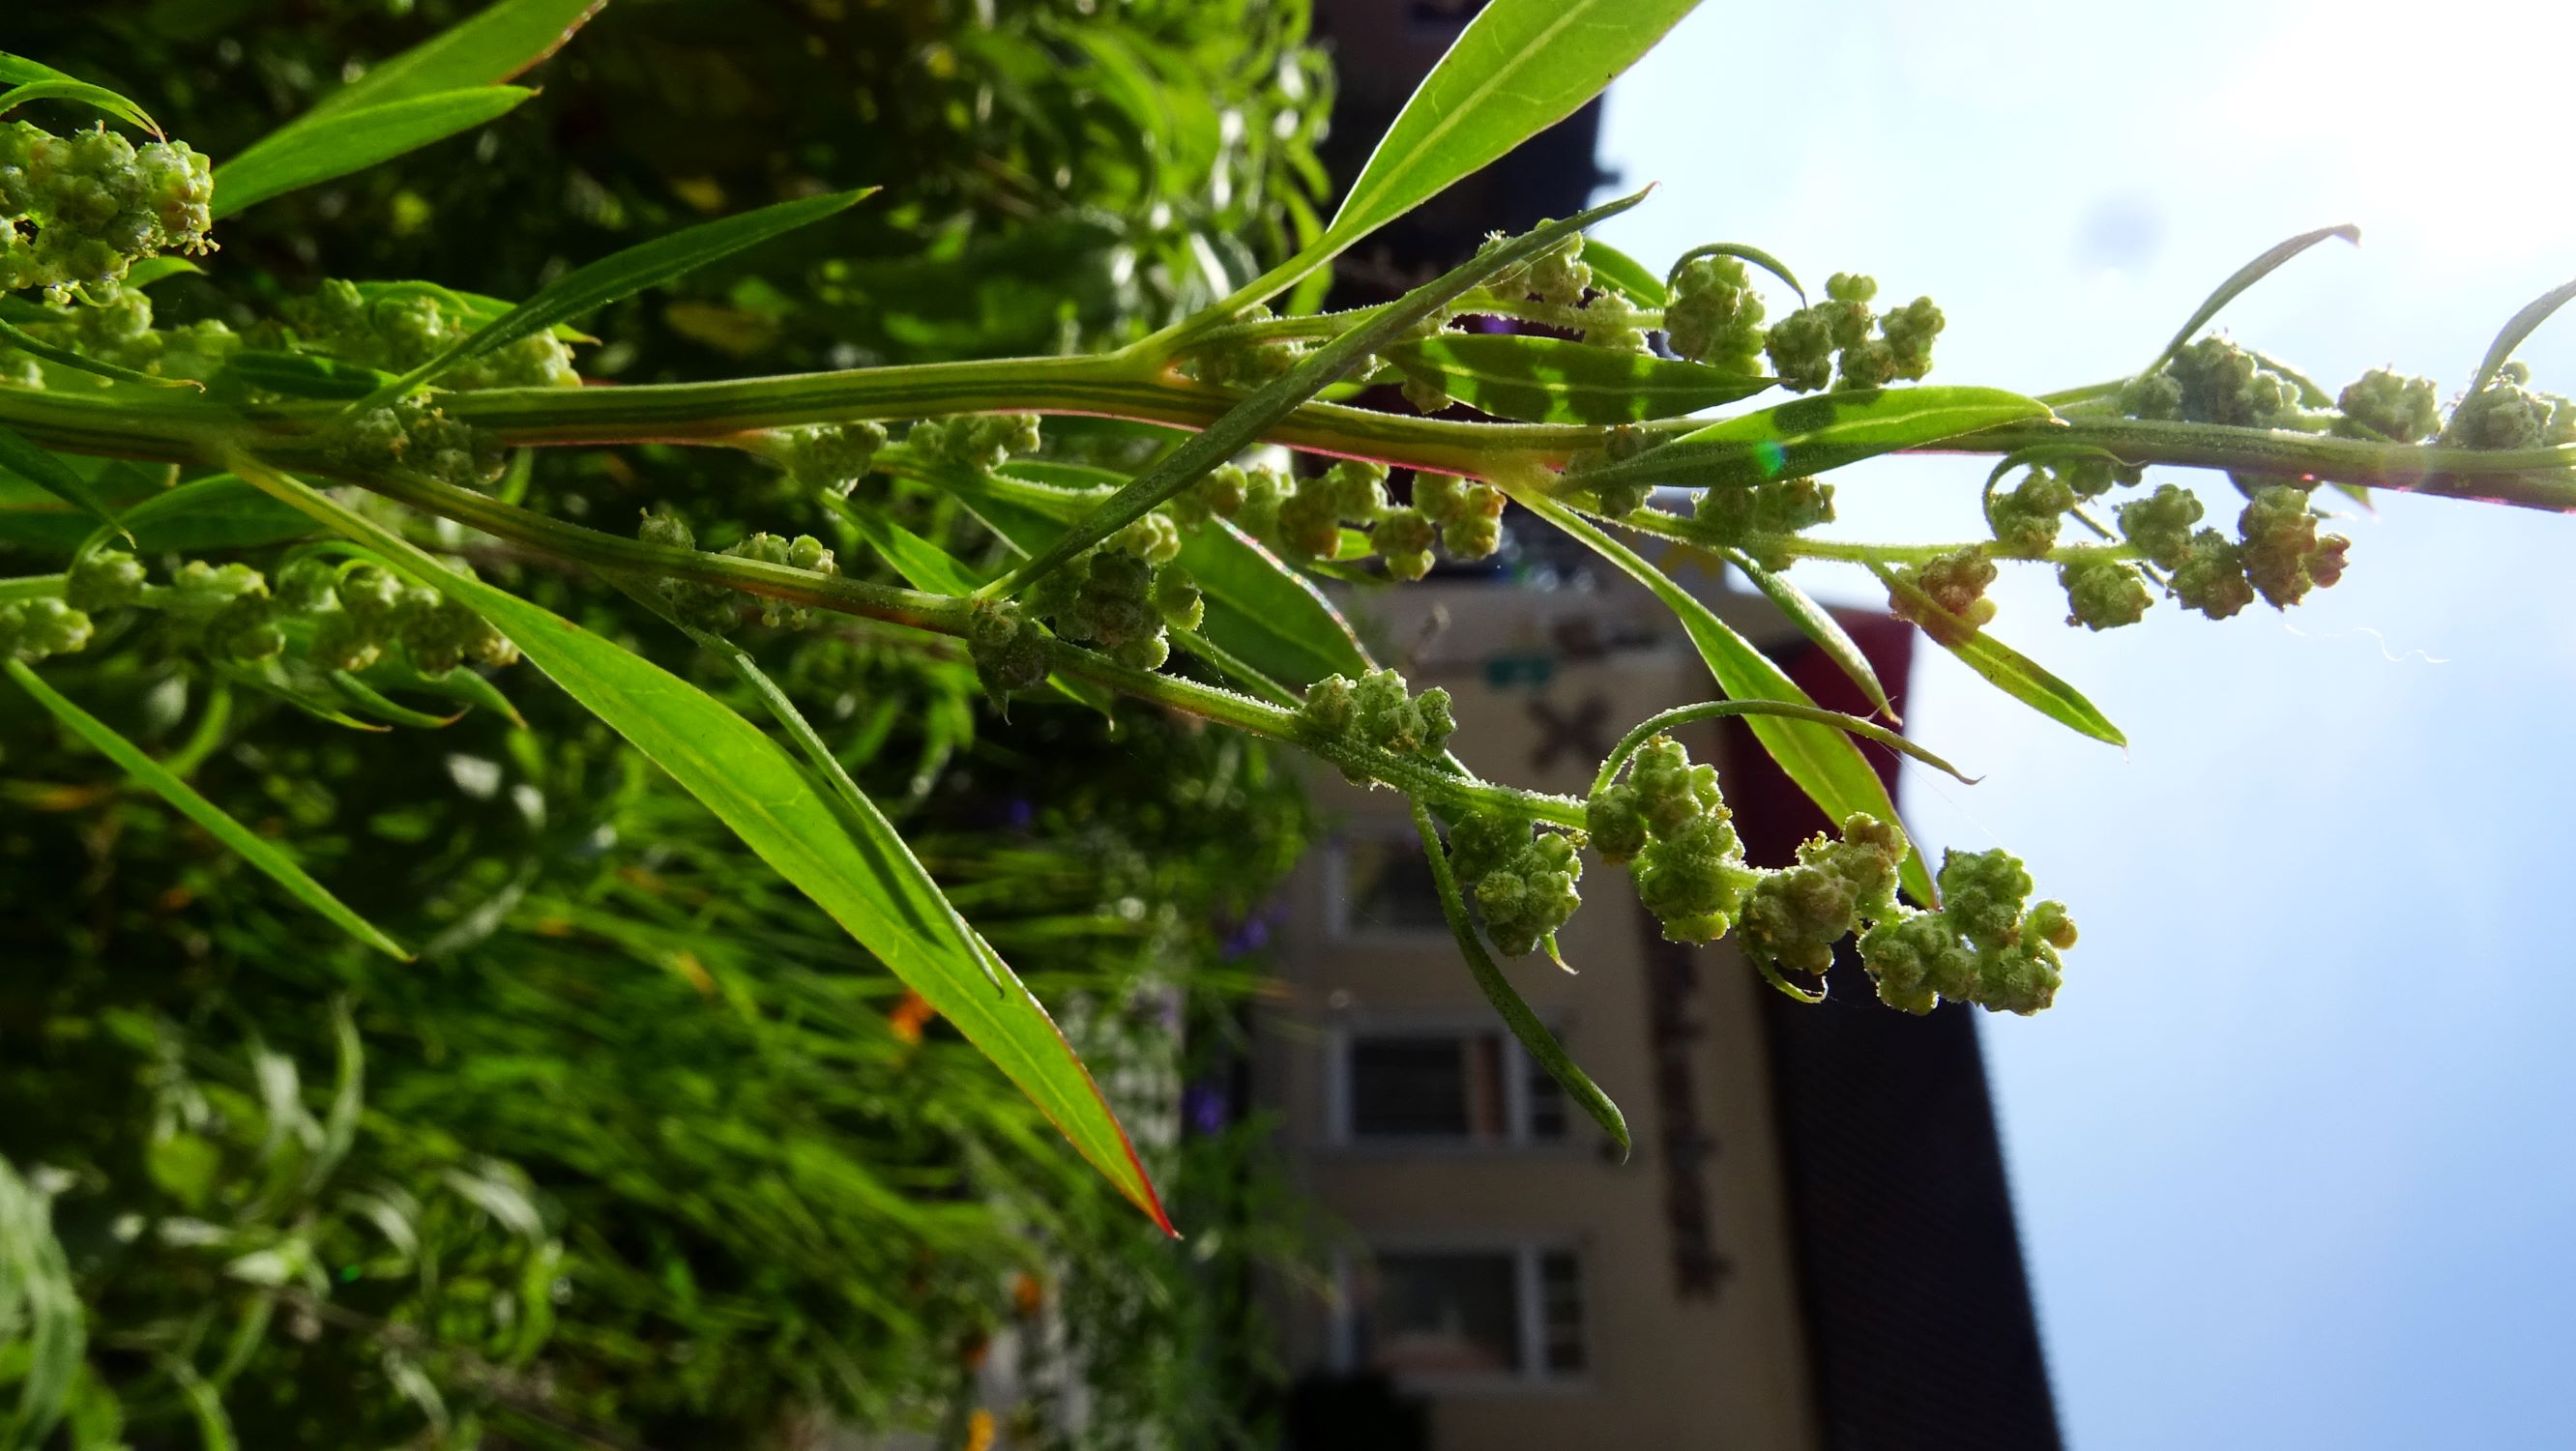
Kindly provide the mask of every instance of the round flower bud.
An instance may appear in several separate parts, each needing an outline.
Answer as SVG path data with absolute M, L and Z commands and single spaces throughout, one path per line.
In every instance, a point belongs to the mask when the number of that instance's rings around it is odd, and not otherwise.
M 1831 379 L 1834 346 L 1831 317 L 1819 307 L 1808 307 L 1788 315 L 1770 329 L 1763 348 L 1783 386 L 1800 393 L 1826 388 Z
M 1948 850 L 1936 880 L 1944 902 L 1942 912 L 1952 927 L 1978 948 L 1991 949 L 2013 939 L 2033 883 L 2022 863 L 2001 849 L 1970 853 Z
M 2163 484 L 2149 496 L 2120 505 L 2115 514 L 2124 537 L 2160 568 L 2170 570 L 2180 567 L 2189 547 L 2193 527 L 2203 515 L 2203 505 L 2195 494 L 2176 485 Z
M 2066 623 L 2098 631 L 2137 623 L 2153 600 L 2137 570 L 2113 557 L 2089 551 L 2059 566 L 2058 578 L 2069 599 L 2070 613 Z
M 1933 342 L 1946 326 L 1946 318 L 1928 296 L 1918 298 L 1882 316 L 1879 325 L 1890 351 L 1894 376 L 1917 382 L 1929 374 Z
M 75 561 L 68 571 L 63 598 L 73 608 L 90 614 L 130 605 L 141 597 L 146 577 L 145 568 L 129 553 L 111 549 L 98 549 Z
M 1572 307 L 1580 304 L 1591 283 L 1591 268 L 1581 260 L 1583 237 L 1578 234 L 1567 237 L 1530 262 L 1525 279 L 1528 290 L 1542 301 L 1559 306 Z
M 2008 554 L 2033 557 L 2047 552 L 2056 542 L 2064 514 L 2077 506 L 2076 491 L 2056 473 L 2033 465 L 2013 490 L 1996 498 L 1990 511 L 1999 549 Z
M 1678 832 L 1659 835 L 1640 849 L 1631 866 L 1640 901 L 1658 918 L 1667 940 L 1696 944 L 1716 940 L 1729 930 L 1742 903 L 1744 890 L 1757 878 L 1742 866 L 1742 846 L 1730 822 L 1720 813 L 1693 816 Z
M 2212 619 L 2225 619 L 2239 612 L 2255 598 L 2254 590 L 2246 575 L 2241 547 L 2214 529 L 2202 528 L 2192 538 L 2186 555 L 2170 576 L 2169 590 L 2187 609 L 2197 610 Z
M 60 598 L 42 597 L 0 605 L 0 656 L 32 664 L 54 655 L 75 653 L 87 647 L 93 628 L 89 615 Z
M 2239 521 L 2244 570 L 2251 585 L 2278 609 L 2297 603 L 2313 587 L 2329 586 L 2340 578 L 2349 541 L 2337 536 L 2317 536 L 2317 517 L 2309 508 L 2307 492 L 2299 488 L 2279 484 L 2255 490 Z
M 2336 404 L 2341 415 L 2333 430 L 2341 436 L 2379 439 L 2402 444 L 2416 443 L 2440 433 L 2442 422 L 2436 386 L 2430 379 L 2406 377 L 2388 369 L 2374 369 L 2343 390 Z
M 1586 829 L 1590 843 L 1608 863 L 1622 864 L 1631 859 L 1647 842 L 1647 829 L 1635 788 L 1624 784 L 1612 784 L 1593 793 L 1586 804 Z
M 1906 598 L 1892 595 L 1890 609 L 1896 616 L 1913 621 L 1936 639 L 1955 643 L 1993 619 L 1997 608 L 1983 593 L 1996 577 L 1996 566 L 1977 549 L 1969 548 L 1939 556 L 1916 568 L 1900 571 L 1901 576 L 1910 579 L 1941 611 L 1927 617 Z
M 1372 530 L 1372 542 L 1385 562 L 1389 574 L 1399 579 L 1410 580 L 1420 579 L 1429 572 L 1437 530 L 1425 514 L 1415 507 L 1392 508 L 1380 518 Z

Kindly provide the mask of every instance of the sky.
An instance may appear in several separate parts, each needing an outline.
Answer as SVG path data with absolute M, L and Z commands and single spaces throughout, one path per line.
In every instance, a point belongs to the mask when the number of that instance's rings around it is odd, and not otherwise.
M 2562 1384 L 2576 1317 L 2576 937 L 2566 916 L 2576 624 L 2566 584 L 2576 518 L 2387 494 L 2337 527 L 2356 540 L 2345 582 L 2285 615 L 2260 605 L 2221 623 L 2160 603 L 2138 627 L 2097 635 L 2069 629 L 2050 573 L 2007 566 L 1993 632 L 2075 684 L 2127 733 L 2127 752 L 2080 738 L 1996 692 L 1935 647 L 1919 653 L 1907 718 L 1913 735 L 1986 779 L 1973 788 L 1907 770 L 1908 821 L 1930 848 L 2009 846 L 2084 928 L 2053 1010 L 1980 1023 L 2062 1424 L 2074 1448 L 2538 1446 L 2576 1439 Z M 2133 373 L 2236 265 L 2289 234 L 2357 222 L 2365 245 L 2326 244 L 2237 301 L 2220 325 L 2334 387 L 2385 364 L 2461 389 L 2505 317 L 2576 272 L 2576 195 L 2563 170 L 2565 57 L 2576 52 L 2576 5 L 2169 0 L 2162 5 L 1848 3 L 1703 7 L 1608 93 L 1601 160 L 1656 196 L 1600 233 L 1654 268 L 1701 241 L 1757 244 L 1815 283 L 1837 269 L 1875 274 L 1885 302 L 1930 293 L 1948 314 L 1932 380 L 2044 391 Z M 1984 462 L 1897 458 L 1837 474 L 1843 538 L 1973 539 Z M 2540 387 L 2576 392 L 2576 308 L 2523 347 Z M 1867 576 L 1810 563 L 1797 576 L 1826 599 L 1875 601 Z M 2200 487 L 2217 523 L 2239 505 L 2223 477 L 2155 472 Z

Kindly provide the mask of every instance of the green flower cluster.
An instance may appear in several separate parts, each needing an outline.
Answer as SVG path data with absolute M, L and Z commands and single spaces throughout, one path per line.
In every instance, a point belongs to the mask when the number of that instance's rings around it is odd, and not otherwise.
M 2062 980 L 2061 952 L 2075 944 L 2076 930 L 2063 904 L 2049 900 L 2024 908 L 2034 885 L 2022 863 L 2001 850 L 1962 853 L 1947 851 L 1936 879 L 1946 906 L 1935 912 L 1898 911 L 1882 917 L 1859 938 L 1859 951 L 1883 1001 L 1907 1012 L 1926 1014 L 1943 998 L 1977 1003 L 1991 1010 L 2029 1015 L 2049 1006 Z
M 1035 453 L 1043 444 L 1038 415 L 1032 413 L 974 414 L 943 420 L 926 420 L 912 424 L 903 442 L 927 463 L 952 465 L 978 472 L 992 472 L 1014 456 Z
M 1256 389 L 1289 372 L 1303 356 L 1306 348 L 1295 341 L 1248 341 L 1212 347 L 1183 361 L 1182 374 L 1195 380 L 1248 391 Z M 1249 324 L 1271 320 L 1275 314 L 1267 305 L 1256 304 L 1236 316 L 1239 323 Z
M 2066 623 L 2098 631 L 2137 623 L 2153 601 L 2139 570 L 2105 550 L 2083 549 L 2071 551 L 2058 568 L 2058 581 L 2068 596 L 2070 611 Z
M 434 589 L 405 585 L 389 571 L 372 564 L 304 556 L 288 561 L 274 581 L 249 564 L 184 560 L 171 573 L 167 585 L 151 585 L 144 565 L 123 551 L 102 548 L 79 557 L 68 571 L 62 600 L 30 601 L 29 623 L 45 623 L 47 654 L 80 648 L 89 634 L 91 617 L 126 608 L 150 609 L 170 621 L 188 644 L 219 660 L 254 663 L 292 651 L 320 670 L 362 671 L 398 649 L 423 675 L 439 675 L 471 658 L 498 666 L 516 661 L 517 649 L 477 614 Z M 458 561 L 448 566 L 470 576 L 470 569 Z
M 2428 378 L 2409 378 L 2387 369 L 2375 369 L 2344 389 L 2339 396 L 2333 431 L 2342 436 L 2411 444 L 2428 439 L 2441 432 L 2443 421 L 2435 384 Z
M 1699 494 L 1693 516 L 1711 543 L 1741 548 L 1767 570 L 1787 569 L 1795 559 L 1787 547 L 1790 537 L 1835 520 L 1834 487 L 1810 477 L 1798 476 L 1743 486 L 1712 487 Z
M 694 627 L 722 636 L 739 623 L 745 591 L 680 577 L 664 577 L 655 586 L 677 617 Z M 831 576 L 840 574 L 833 552 L 810 534 L 791 539 L 758 531 L 719 553 Z M 665 505 L 644 511 L 638 537 L 646 543 L 666 548 L 696 550 L 694 531 L 680 514 Z M 756 594 L 763 624 L 773 628 L 806 629 L 820 622 L 821 611 L 770 596 Z
M 1036 690 L 1046 683 L 1049 673 L 1046 644 L 1051 637 L 1043 625 L 1030 617 L 1018 604 L 1004 601 L 976 600 L 972 607 L 967 635 L 969 654 L 983 687 L 996 704 L 1006 703 L 1010 696 Z
M 1822 977 L 1833 963 L 1833 946 L 1868 921 L 1882 921 L 1899 913 L 1896 897 L 1899 870 L 1910 848 L 1900 829 L 1857 812 L 1844 820 L 1839 840 L 1817 834 L 1799 847 L 1793 867 L 1763 873 L 1746 894 L 1740 922 L 1741 948 L 1759 965 Z
M 872 467 L 876 456 L 889 440 L 887 430 L 875 422 L 859 421 L 843 423 L 795 426 L 768 431 L 757 448 L 763 455 L 787 471 L 794 480 L 835 497 L 847 498 Z
M 1759 874 L 1748 867 L 1713 765 L 1691 763 L 1686 748 L 1666 734 L 1642 745 L 1625 769 L 1623 778 L 1601 788 L 1587 802 L 1587 836 L 1605 860 L 1630 866 L 1641 902 L 1657 917 L 1668 940 L 1693 944 L 1716 940 L 1731 928 Z
M 42 287 L 57 301 L 79 288 L 95 288 L 122 281 L 133 262 L 168 251 L 199 253 L 212 249 L 207 237 L 213 188 L 211 161 L 183 143 L 155 141 L 138 148 L 102 125 L 64 139 L 27 122 L 0 124 L 0 292 Z
M 2279 609 L 2295 604 L 2313 588 L 2330 587 L 2341 579 L 2350 540 L 2340 535 L 2320 535 L 2306 489 L 2285 485 L 2258 487 L 2240 516 L 2241 559 L 2246 579 L 2265 599 Z
M 2064 516 L 2082 502 L 2069 472 L 2058 472 L 2034 464 L 2011 491 L 1990 497 L 1987 514 L 2000 553 L 2020 557 L 2038 557 L 2055 546 Z
M 1583 867 L 1572 840 L 1554 831 L 1535 831 L 1533 821 L 1498 814 L 1472 813 L 1462 818 L 1450 831 L 1447 849 L 1453 871 L 1463 891 L 1472 895 L 1488 936 L 1498 951 L 1511 956 L 1526 955 L 1548 941 L 1581 904 L 1577 883 Z
M 2247 577 L 2243 545 L 2211 527 L 2194 528 L 2205 512 L 2201 499 L 2186 489 L 2166 483 L 2149 496 L 2120 506 L 2115 515 L 2124 536 L 2152 565 L 2167 572 L 2167 593 L 2181 604 L 2212 619 L 2228 619 L 2253 601 L 2255 589 Z
M 119 283 L 81 290 L 75 300 L 46 306 L 44 317 L 23 322 L 24 330 L 39 340 L 115 366 L 160 377 L 206 380 L 213 379 L 241 346 L 242 338 L 220 320 L 205 320 L 170 329 L 155 329 L 151 303 L 142 291 Z M 47 387 L 48 374 L 37 358 L 15 349 L 0 346 L 0 382 L 35 388 Z M 84 386 L 108 387 L 110 380 L 91 374 L 78 374 Z
M 93 631 L 92 617 L 61 599 L 47 597 L 0 604 L 0 657 L 34 664 L 56 654 L 75 653 L 87 647 Z
M 1297 714 L 1309 737 L 1325 751 L 1370 748 L 1401 756 L 1436 762 L 1444 760 L 1448 741 L 1457 728 L 1449 692 L 1439 686 L 1411 695 L 1401 674 L 1384 667 L 1366 672 L 1357 683 L 1337 674 L 1323 678 L 1307 689 Z M 1370 779 L 1365 772 L 1346 762 L 1345 774 L 1360 784 Z
M 1686 263 L 1673 280 L 1665 313 L 1666 341 L 1676 356 L 1740 373 L 1758 373 L 1764 348 L 1764 303 L 1751 286 L 1745 262 L 1732 257 L 1704 256 Z
M 1159 669 L 1169 657 L 1168 628 L 1195 629 L 1203 617 L 1203 598 L 1192 575 L 1174 561 L 1181 547 L 1178 527 L 1165 515 L 1151 512 L 1041 580 L 1029 590 L 1025 602 L 1026 616 L 1047 620 L 1059 637 L 1096 646 L 1133 669 Z
M 2526 364 L 2507 362 L 2490 385 L 2465 399 L 2456 407 L 2440 439 L 2444 444 L 2465 448 L 2503 450 L 2576 444 L 2576 401 L 2528 389 L 2530 374 Z
M 1578 481 L 1585 473 L 1603 466 L 1633 459 L 1652 449 L 1656 441 L 1641 429 L 1623 424 L 1609 427 L 1598 446 L 1575 454 L 1567 463 L 1563 472 L 1569 482 Z M 1653 485 L 1643 482 L 1626 482 L 1595 486 L 1595 511 L 1608 518 L 1623 518 L 1648 503 Z
M 1929 374 L 1932 343 L 1945 326 L 1945 317 L 1927 296 L 1878 316 L 1869 307 L 1878 290 L 1875 280 L 1864 275 L 1836 273 L 1827 281 L 1827 301 L 1799 309 L 1770 328 L 1763 347 L 1783 385 L 1797 392 L 1815 391 L 1831 384 L 1838 389 L 1877 388 L 1898 380 L 1918 380 Z
M 2303 416 L 2298 386 L 2292 379 L 2266 366 L 2257 356 L 2223 337 L 2210 336 L 2184 346 L 2162 369 L 2130 381 L 2119 395 L 2119 408 L 2128 416 L 2150 420 L 2174 420 L 2253 428 L 2293 427 Z
M 486 486 L 500 478 L 506 465 L 506 449 L 490 434 L 450 417 L 418 396 L 410 396 L 334 420 L 323 435 L 325 457 L 336 466 L 370 470 L 401 470 L 467 489 Z
M 400 374 L 435 357 L 476 331 L 487 318 L 475 316 L 457 295 L 423 284 L 366 289 L 345 280 L 329 279 L 313 293 L 280 306 L 281 317 L 293 331 L 293 346 L 387 373 Z M 459 391 L 506 387 L 566 387 L 579 385 L 568 342 L 548 329 L 514 341 L 449 369 L 438 378 L 439 387 Z
M 1941 612 L 1924 617 L 1904 595 L 1891 595 L 1890 610 L 1898 617 L 1915 623 L 1936 640 L 1955 645 L 1993 619 L 1998 607 L 1984 595 L 1997 576 L 1997 568 L 1981 548 L 1969 547 L 1944 554 L 1917 566 L 1899 568 L 1898 576 L 1917 587 Z
M 1184 527 L 1201 527 L 1210 518 L 1229 519 L 1292 562 L 1337 558 L 1345 526 L 1363 530 L 1395 579 L 1416 580 L 1430 572 L 1435 543 L 1459 559 L 1489 556 L 1499 545 L 1504 496 L 1490 485 L 1427 472 L 1415 474 L 1411 504 L 1392 505 L 1386 492 L 1387 469 L 1372 462 L 1344 459 L 1321 473 L 1294 480 L 1272 468 L 1221 465 L 1174 497 L 1166 511 Z

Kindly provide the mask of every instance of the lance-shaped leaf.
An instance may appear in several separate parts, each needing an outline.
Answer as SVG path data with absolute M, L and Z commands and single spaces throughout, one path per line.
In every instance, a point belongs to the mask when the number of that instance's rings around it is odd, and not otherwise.
M 1666 286 L 1674 285 L 1690 263 L 1704 257 L 1725 257 L 1750 262 L 1779 279 L 1796 294 L 1802 306 L 1808 302 L 1802 285 L 1786 265 L 1767 251 L 1744 244 L 1720 242 L 1700 245 L 1683 253 L 1675 259 L 1668 270 Z
M 140 106 L 112 90 L 82 81 L 52 67 L 21 56 L 0 51 L 0 85 L 9 88 L 0 97 L 0 114 L 25 101 L 52 98 L 78 100 L 159 137 L 164 132 Z
M 704 264 L 845 210 L 877 189 L 866 188 L 789 201 L 686 228 L 621 251 L 572 271 L 380 390 L 378 398 L 392 397 L 433 380 L 457 365 L 641 291 L 670 281 Z
M 1511 497 L 1573 537 L 1648 588 L 1682 624 L 1725 696 L 1736 700 L 1767 699 L 1814 707 L 1814 702 L 1778 665 L 1652 564 L 1540 489 L 1505 485 Z M 1750 729 L 1774 760 L 1835 825 L 1857 811 L 1894 825 L 1900 819 L 1884 783 L 1845 732 L 1813 721 L 1756 715 L 1749 718 Z M 1932 904 L 1938 898 L 1919 851 L 1909 851 L 1901 873 L 1904 888 L 1919 901 Z
M 0 321 L 0 342 L 63 367 L 118 381 L 156 387 L 203 388 L 202 384 L 193 380 L 163 377 L 105 362 L 47 342 L 6 321 Z
M 2090 738 L 2125 747 L 2125 735 L 2071 685 L 1940 606 L 1930 595 L 1895 571 L 1874 562 L 1869 567 L 1918 622 L 1932 622 L 1924 632 L 1996 687 L 2050 718 Z
M 510 111 L 534 93 L 521 87 L 492 86 L 434 93 L 333 115 L 328 121 L 293 125 L 260 141 L 215 170 L 212 215 L 218 221 L 275 196 L 357 172 L 480 125 Z
M 2229 303 L 2286 262 L 2327 239 L 2339 237 L 2357 246 L 2361 242 L 2358 226 L 2344 224 L 2307 232 L 2283 241 L 2242 266 L 2207 297 L 2149 366 L 2140 375 L 2156 373 Z
M 218 474 L 195 480 L 133 503 L 118 517 L 117 524 L 139 549 L 190 551 L 255 547 L 297 538 L 314 532 L 314 523 L 299 512 L 275 501 L 235 474 Z
M 5 665 L 8 675 L 61 722 L 133 777 L 287 890 L 290 895 L 364 943 L 397 959 L 410 960 L 410 954 L 392 939 L 341 902 L 273 844 L 251 831 L 119 734 L 56 691 L 23 662 L 12 660 Z
M 2046 405 L 2014 393 L 1978 387 L 1910 387 L 1824 393 L 1717 422 L 1623 461 L 1597 464 L 1583 469 L 1578 480 L 1585 488 L 1635 483 L 1693 488 L 1741 486 L 1784 477 L 1817 474 L 1891 451 L 1925 447 L 1999 425 L 2051 417 Z
M 2482 361 L 2469 390 L 2473 394 L 2484 391 L 2525 339 L 2571 298 L 2576 298 L 2576 281 L 2571 281 L 2549 291 L 2519 310 L 2500 331 Z
M 1468 915 L 1464 900 L 1428 809 L 1418 799 L 1412 802 L 1412 813 L 1448 924 L 1476 983 L 1533 1060 L 1614 1140 L 1624 1158 L 1631 1150 L 1631 1139 L 1621 1110 L 1572 1059 L 1527 1004 L 1491 956 Z
M 254 389 L 296 398 L 344 401 L 367 397 L 390 381 L 389 376 L 369 367 L 317 354 L 245 347 L 231 356 L 213 381 L 217 395 L 237 399 L 245 389 Z
M 1438 278 L 1407 293 L 1308 354 L 1286 374 L 1256 390 L 1089 511 L 1053 545 L 984 592 L 1006 596 L 1030 584 L 1138 518 L 1261 437 L 1272 426 L 1370 356 L 1382 351 L 1415 325 L 1493 275 L 1533 260 L 1563 239 L 1635 205 L 1645 194 L 1640 192 L 1561 220 L 1548 222 L 1500 246 L 1490 246 Z
M 1380 141 L 1326 231 L 1326 245 L 1336 252 L 1501 157 L 1587 102 L 1649 50 L 1698 0 L 1489 0 L 1424 80 Z
M 286 475 L 245 460 L 235 469 L 339 532 L 370 547 L 402 573 L 477 612 L 511 639 L 531 663 L 668 773 L 739 836 L 762 860 L 816 903 L 999 1066 L 1106 1178 L 1165 1228 L 1171 1228 L 1131 1144 L 1089 1074 L 1034 996 L 984 948 L 892 828 L 856 830 L 784 748 L 728 707 L 672 673 L 535 605 L 445 568 L 406 540 Z
M 485 86 L 509 80 L 548 57 L 606 5 L 607 0 L 499 0 L 476 15 L 373 67 L 357 80 L 315 103 L 307 118 L 318 118 L 442 91 Z
M 1763 567 L 1740 549 L 1728 547 L 1718 551 L 1783 612 L 1868 698 L 1874 709 L 1891 721 L 1902 724 L 1866 655 L 1831 613 L 1785 576 Z
M 1535 335 L 1446 333 L 1389 348 L 1383 355 L 1414 381 L 1440 389 L 1490 415 L 1523 422 L 1612 425 L 1678 416 L 1741 399 L 1773 386 L 1775 378 L 1729 372 L 1697 363 Z
M 0 468 L 28 480 L 67 503 L 93 515 L 111 530 L 122 530 L 116 517 L 81 475 L 62 459 L 31 442 L 15 431 L 0 425 Z
M 0 1419 L 0 1446 L 44 1446 L 71 1399 L 83 1366 L 86 1345 L 84 1308 L 67 1255 L 51 1224 L 51 1199 L 22 1178 L 6 1158 L 0 1156 L 0 1324 L 9 1328 L 17 1389 L 13 1405 Z

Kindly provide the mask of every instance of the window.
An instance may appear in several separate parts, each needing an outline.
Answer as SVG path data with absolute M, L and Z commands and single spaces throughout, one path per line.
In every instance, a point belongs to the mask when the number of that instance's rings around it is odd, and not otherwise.
M 1561 1381 L 1579 1377 L 1586 1368 L 1579 1257 L 1570 1249 L 1523 1244 L 1490 1248 L 1382 1251 L 1350 1277 L 1342 1346 L 1345 1370 L 1376 1370 L 1418 1385 Z
M 1454 1029 L 1389 1027 L 1347 1030 L 1338 1036 L 1334 1051 L 1331 1137 L 1344 1144 L 1396 1143 L 1412 1146 L 1433 1143 L 1499 1147 L 1563 1141 L 1569 1122 L 1562 1090 L 1506 1032 L 1488 1028 Z
M 1335 845 L 1326 859 L 1332 928 L 1337 936 L 1380 934 L 1449 936 L 1445 914 L 1419 840 L 1408 833 L 1404 836 L 1361 834 Z

